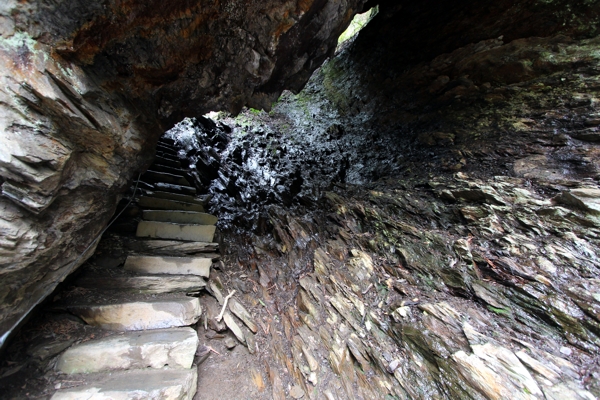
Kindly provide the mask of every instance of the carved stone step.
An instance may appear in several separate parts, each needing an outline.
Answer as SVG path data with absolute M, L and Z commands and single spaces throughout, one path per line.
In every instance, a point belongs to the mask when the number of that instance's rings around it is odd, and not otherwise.
M 173 147 L 175 146 L 175 142 L 173 139 L 165 137 L 162 137 L 158 139 L 158 143 L 164 145 Z
M 146 182 L 139 180 L 137 184 L 138 189 L 142 189 L 154 192 L 155 191 L 162 191 L 186 195 L 195 195 L 197 191 L 195 187 L 187 186 L 175 185 L 161 182 L 153 183 Z M 135 186 L 135 180 L 134 183 Z
M 189 186 L 176 185 L 160 182 L 153 184 L 153 189 L 164 191 L 175 193 L 188 194 L 192 194 L 190 195 L 196 194 L 197 191 L 195 187 Z
M 165 153 L 175 155 L 173 156 L 177 156 L 179 150 L 173 146 L 168 145 L 159 143 L 157 145 L 157 151 Z
M 208 278 L 210 274 L 210 270 L 212 263 L 212 258 L 188 257 L 170 257 L 129 255 L 127 258 L 124 265 L 125 270 L 141 273 L 156 274 L 194 275 L 202 276 Z
M 154 191 L 155 190 L 155 186 L 153 184 L 140 180 L 138 181 L 134 181 L 133 186 L 137 185 L 137 187 L 138 189 L 142 189 Z
M 187 203 L 179 201 L 159 198 L 145 196 L 141 196 L 138 202 L 139 206 L 145 208 L 165 210 L 193 211 L 200 212 L 204 212 L 204 208 L 201 204 Z
M 169 239 L 189 241 L 212 242 L 216 228 L 214 225 L 189 225 L 164 222 L 146 221 L 140 221 L 137 228 L 136 235 L 138 237 L 145 237 L 161 239 Z
M 218 243 L 198 242 L 184 242 L 172 240 L 150 240 L 130 238 L 123 238 L 122 241 L 126 248 L 137 253 L 152 253 L 158 255 L 167 255 L 178 256 L 198 253 L 213 252 L 218 249 Z
M 156 155 L 157 156 L 166 157 L 170 157 L 173 159 L 180 159 L 178 154 L 174 153 L 170 151 L 165 151 L 161 149 L 162 150 L 157 150 Z
M 123 331 L 158 329 L 191 325 L 197 322 L 202 310 L 198 298 L 192 297 L 179 297 L 166 299 L 136 301 L 111 304 L 76 305 L 68 307 L 69 311 L 77 315 L 90 325 L 97 326 L 104 329 Z
M 168 158 L 161 157 L 157 155 L 154 160 L 154 162 L 160 164 L 165 165 L 176 168 L 180 168 L 182 165 L 180 161 L 176 161 Z
M 188 171 L 184 169 L 172 167 L 170 166 L 157 163 L 155 163 L 149 168 L 153 171 L 162 172 L 171 174 L 176 175 L 180 175 L 184 176 L 188 174 Z
M 75 280 L 74 284 L 79 287 L 88 288 L 109 289 L 127 291 L 133 291 L 137 293 L 187 293 L 198 292 L 206 286 L 205 280 L 199 276 L 191 275 L 151 276 L 104 276 L 97 274 L 87 274 Z
M 198 198 L 194 196 L 190 195 L 179 194 L 170 192 L 154 191 L 155 192 L 148 193 L 147 196 L 150 197 L 160 198 L 190 203 L 205 205 L 207 200 L 206 194 L 203 198 Z
M 191 400 L 197 389 L 197 371 L 195 367 L 191 369 L 164 369 L 124 371 L 119 373 L 107 374 L 95 374 L 88 376 L 87 382 L 83 385 L 75 388 L 57 391 L 50 400 L 129 400 L 133 399 L 172 400 Z
M 168 159 L 166 160 L 177 161 L 181 161 L 181 159 L 177 156 L 163 152 L 159 151 L 157 151 L 156 156 L 155 158 Z
M 172 184 L 177 185 L 187 186 L 191 186 L 188 180 L 184 177 L 180 175 L 177 175 L 149 170 L 142 175 L 142 179 L 145 181 L 154 182 L 160 182 Z
M 199 212 L 187 211 L 174 211 L 168 210 L 164 211 L 152 210 L 144 210 L 142 219 L 150 221 L 167 222 L 185 224 L 212 225 L 215 225 L 218 219 L 214 216 L 209 214 Z
M 198 345 L 198 337 L 194 329 L 186 327 L 144 331 L 128 332 L 107 337 L 88 341 L 71 347 L 64 352 L 58 359 L 56 366 L 57 371 L 68 374 L 102 372 L 116 370 L 155 368 L 163 368 L 167 366 L 171 368 L 191 368 Z

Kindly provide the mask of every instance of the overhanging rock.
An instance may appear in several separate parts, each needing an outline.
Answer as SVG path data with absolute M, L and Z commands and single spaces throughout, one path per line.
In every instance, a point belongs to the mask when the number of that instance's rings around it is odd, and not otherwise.
M 45 297 L 95 249 L 90 245 L 113 213 L 120 193 L 137 174 L 149 165 L 158 136 L 182 117 L 201 115 L 212 110 L 239 111 L 244 105 L 268 108 L 284 88 L 299 90 L 317 67 L 333 53 L 339 35 L 362 8 L 363 0 L 255 1 L 191 2 L 179 0 L 164 2 L 160 0 L 123 2 L 112 0 L 101 3 L 80 0 L 50 2 L 36 0 L 25 3 L 9 0 L 0 4 L 0 181 L 1 188 L 0 207 L 0 347 L 28 312 Z

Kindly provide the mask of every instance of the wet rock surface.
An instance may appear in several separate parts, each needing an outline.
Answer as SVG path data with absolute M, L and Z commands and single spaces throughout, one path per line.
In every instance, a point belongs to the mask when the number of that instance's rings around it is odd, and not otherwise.
M 213 168 L 198 167 L 199 177 L 231 238 L 225 245 L 223 286 L 242 290 L 258 319 L 258 358 L 270 360 L 268 398 L 305 396 L 309 398 L 559 398 L 592 399 L 600 396 L 598 354 L 600 342 L 598 290 L 598 148 L 594 138 L 598 96 L 596 40 L 555 36 L 503 42 L 503 38 L 473 43 L 401 71 L 354 75 L 367 43 L 357 42 L 317 72 L 302 93 L 284 95 L 269 114 L 249 110 L 236 119 L 223 119 L 232 130 L 204 121 L 188 121 L 169 134 L 187 147 L 187 154 Z M 510 69 L 506 63 L 528 64 L 531 59 L 532 70 Z
M 554 215 L 544 211 L 555 207 L 551 197 L 526 189 L 522 178 L 499 177 L 486 182 L 460 175 L 409 184 L 392 180 L 328 191 L 319 210 L 301 214 L 285 212 L 270 215 L 276 235 L 246 238 L 247 242 L 229 243 L 229 254 L 223 259 L 231 280 L 225 286 L 235 285 L 248 292 L 247 302 L 262 292 L 262 299 L 254 301 L 259 321 L 259 357 L 270 360 L 270 368 L 283 378 L 271 379 L 273 393 L 295 384 L 312 398 L 321 398 L 330 393 L 333 398 L 437 398 L 571 398 L 592 399 L 598 395 L 598 339 L 597 300 L 591 299 L 598 271 L 596 228 L 562 220 L 558 225 Z M 448 200 L 443 192 L 467 194 L 474 191 L 478 200 Z M 474 219 L 464 217 L 465 209 L 485 210 Z M 585 219 L 585 213 L 574 208 L 564 212 Z M 481 191 L 493 193 L 495 197 L 485 200 Z

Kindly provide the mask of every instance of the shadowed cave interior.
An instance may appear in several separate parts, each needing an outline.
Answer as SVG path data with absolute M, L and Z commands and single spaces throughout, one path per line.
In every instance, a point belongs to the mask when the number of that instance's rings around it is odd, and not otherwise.
M 600 69 L 599 4 L 595 1 L 497 1 L 490 5 L 470 2 L 324 1 L 198 4 L 178 0 L 171 6 L 107 1 L 103 6 L 44 1 L 0 6 L 3 89 L 0 93 L 0 113 L 6 146 L 0 152 L 0 233 L 2 359 L 0 363 L 0 390 L 7 398 L 74 399 L 90 394 L 134 398 L 130 386 L 139 378 L 144 398 L 203 399 L 594 399 L 600 397 L 600 260 L 600 163 Z M 135 302 L 141 306 L 115 315 L 170 315 L 173 326 L 108 321 L 100 307 Z M 158 259 L 190 272 L 190 276 L 159 270 Z M 155 336 L 162 330 L 177 330 L 176 339 Z M 140 378 L 145 372 L 162 378 Z

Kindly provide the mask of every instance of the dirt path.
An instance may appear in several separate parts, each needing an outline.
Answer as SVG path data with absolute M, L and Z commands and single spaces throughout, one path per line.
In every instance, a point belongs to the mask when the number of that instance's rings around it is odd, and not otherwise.
M 223 339 L 218 338 L 208 339 L 205 329 L 199 328 L 200 343 L 210 347 L 214 350 L 205 362 L 199 365 L 198 372 L 198 391 L 193 399 L 200 400 L 238 399 L 271 399 L 266 388 L 266 375 L 260 358 L 255 355 L 250 354 L 246 347 L 238 344 L 232 349 L 228 349 Z M 234 335 L 227 334 L 231 340 L 235 340 Z

